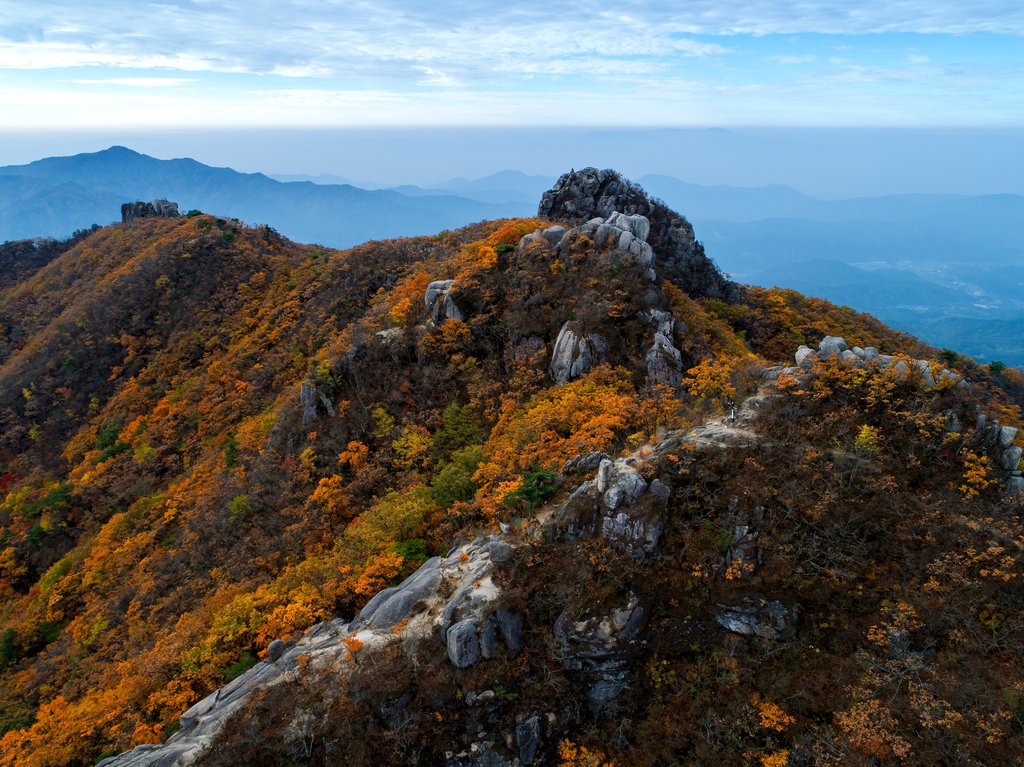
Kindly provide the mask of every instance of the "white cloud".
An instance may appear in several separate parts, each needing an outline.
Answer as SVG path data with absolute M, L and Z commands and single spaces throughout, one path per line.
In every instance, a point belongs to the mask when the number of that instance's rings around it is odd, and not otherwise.
M 535 0 L 501 4 L 460 1 L 427 5 L 417 0 L 314 2 L 307 0 L 184 0 L 177 4 L 140 0 L 129 14 L 116 0 L 49 0 L 45 3 L 8 3 L 6 22 L 0 32 L 0 68 L 33 69 L 96 66 L 278 74 L 288 76 L 379 76 L 421 81 L 424 65 L 445 74 L 436 84 L 477 79 L 495 73 L 533 73 L 541 64 L 575 56 L 656 59 L 719 56 L 728 53 L 728 45 L 693 38 L 697 35 L 824 33 L 841 35 L 885 32 L 968 33 L 991 32 L 1024 35 L 1024 5 L 1011 1 L 975 0 L 969 5 L 958 0 L 870 0 L 845 4 L 808 0 L 796 4 L 765 0 L 620 0 L 615 6 L 593 0 Z
M 162 88 L 177 87 L 199 81 L 194 78 L 152 77 L 124 77 L 120 78 L 77 79 L 69 81 L 76 85 L 113 86 L 147 88 Z
M 816 60 L 816 56 L 812 54 L 807 54 L 803 55 L 780 55 L 771 57 L 771 60 L 783 65 L 798 65 L 812 62 Z

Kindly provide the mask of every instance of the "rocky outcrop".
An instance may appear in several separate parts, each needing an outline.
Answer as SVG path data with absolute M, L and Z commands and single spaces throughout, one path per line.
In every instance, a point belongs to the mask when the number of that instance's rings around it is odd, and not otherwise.
M 786 639 L 792 636 L 795 631 L 796 611 L 777 601 L 748 598 L 743 599 L 737 606 L 721 606 L 714 620 L 727 631 L 743 636 L 774 640 Z
M 303 426 L 308 426 L 324 417 L 329 416 L 333 417 L 336 413 L 332 400 L 313 380 L 308 379 L 302 381 L 300 388 L 300 403 Z
M 435 325 L 439 325 L 448 319 L 464 321 L 466 316 L 455 303 L 451 295 L 454 279 L 431 282 L 426 289 L 424 298 L 426 310 L 428 315 Z
M 635 648 L 635 641 L 642 626 L 645 612 L 635 595 L 630 594 L 625 603 L 603 615 L 576 616 L 568 609 L 561 614 L 554 624 L 554 634 L 563 666 L 579 673 L 588 684 L 587 703 L 593 715 L 604 716 L 613 713 L 616 700 L 626 686 L 629 673 L 629 662 Z
M 655 478 L 649 485 L 639 470 L 640 460 L 635 455 L 613 461 L 607 457 L 600 461 L 595 476 L 576 488 L 563 506 L 554 512 L 546 529 L 546 535 L 576 540 L 597 533 L 633 557 L 640 559 L 650 556 L 656 548 L 664 529 L 667 504 L 670 494 L 669 487 Z
M 594 366 L 605 359 L 609 349 L 607 342 L 599 335 L 586 333 L 580 330 L 575 322 L 569 320 L 561 328 L 554 345 L 549 370 L 552 379 L 557 383 L 564 383 L 579 378 Z
M 162 199 L 158 199 L 150 202 L 144 202 L 140 201 L 125 203 L 121 206 L 122 223 L 129 224 L 138 219 L 151 218 L 176 218 L 180 215 L 177 203 Z
M 877 349 L 856 347 L 849 349 L 843 337 L 827 336 L 820 342 L 817 351 L 802 344 L 795 353 L 796 368 L 773 368 L 766 371 L 769 382 L 777 380 L 780 375 L 803 375 L 813 369 L 814 365 L 824 360 L 837 360 L 840 364 L 853 366 L 862 369 L 884 369 L 898 376 L 910 378 L 926 389 L 944 389 L 949 387 L 962 392 L 970 391 L 970 385 L 958 374 L 927 360 L 881 354 Z M 1024 492 L 1024 478 L 1021 471 L 1022 448 L 1013 444 L 1018 432 L 1015 427 L 1001 426 L 996 419 L 988 420 L 985 414 L 978 414 L 974 436 L 967 441 L 988 454 L 994 469 L 1003 472 L 1005 491 L 1012 496 Z M 944 426 L 946 432 L 961 434 L 964 426 L 955 411 L 947 411 Z
M 692 226 L 683 217 L 650 198 L 640 187 L 631 183 L 614 171 L 585 168 L 562 175 L 550 191 L 544 194 L 538 209 L 538 216 L 552 220 L 565 221 L 577 225 L 599 218 L 605 226 L 615 226 L 609 219 L 617 214 L 625 218 L 642 217 L 648 222 L 649 231 L 629 229 L 634 238 L 647 241 L 654 256 L 654 269 L 660 264 L 674 269 L 673 277 L 689 294 L 728 299 L 735 295 L 735 286 L 726 279 L 706 256 L 702 245 L 696 241 Z M 633 242 L 619 234 L 618 246 Z M 605 238 L 611 234 L 607 230 L 599 236 Z
M 539 229 L 521 239 L 516 252 L 521 256 L 535 254 L 538 249 L 552 251 L 559 257 L 569 257 L 575 245 L 583 241 L 596 252 L 610 255 L 613 264 L 633 264 L 642 269 L 645 277 L 653 283 L 656 279 L 654 252 L 646 240 L 650 230 L 650 222 L 642 215 L 626 215 L 613 210 L 607 217 L 596 216 L 577 226 L 567 229 L 561 226 L 554 226 L 544 230 Z
M 1013 496 L 1024 493 L 1024 477 L 1021 470 L 1021 461 L 1024 449 L 1014 444 L 1018 431 L 1015 427 L 1001 426 L 997 418 L 990 419 L 982 412 L 977 418 L 973 441 L 976 446 L 989 455 L 993 466 L 1005 474 L 1005 489 L 1008 495 Z
M 649 315 L 654 326 L 653 342 L 645 357 L 648 384 L 678 387 L 682 380 L 682 354 L 675 346 L 672 339 L 675 323 L 671 313 L 650 309 Z
M 180 719 L 180 728 L 163 745 L 144 745 L 101 762 L 104 767 L 159 767 L 200 763 L 207 750 L 215 746 L 220 731 L 231 725 L 233 718 L 257 696 L 300 672 L 344 680 L 352 671 L 356 662 L 348 644 L 358 640 L 358 655 L 379 652 L 396 642 L 421 643 L 439 637 L 453 664 L 462 669 L 490 656 L 486 648 L 494 643 L 481 637 L 480 628 L 493 624 L 495 637 L 505 645 L 508 657 L 515 657 L 523 648 L 523 617 L 511 608 L 494 609 L 491 605 L 499 592 L 491 578 L 494 567 L 510 558 L 513 548 L 498 536 L 479 538 L 455 549 L 446 557 L 433 557 L 397 587 L 386 589 L 373 598 L 352 622 L 339 618 L 313 626 L 294 644 L 275 639 L 267 649 L 266 658 L 233 681 L 195 704 Z M 446 600 L 442 595 L 442 582 L 454 587 L 455 594 Z
M 815 364 L 823 360 L 835 359 L 843 364 L 847 364 L 860 368 L 867 368 L 873 366 L 891 370 L 899 375 L 914 374 L 925 388 L 935 388 L 940 385 L 951 385 L 964 390 L 968 386 L 962 377 L 945 368 L 941 368 L 934 374 L 930 360 L 916 360 L 880 354 L 878 350 L 872 347 L 865 348 L 857 347 L 849 348 L 842 337 L 827 336 L 820 342 L 817 351 L 805 345 L 800 345 L 795 354 L 796 366 L 802 371 L 810 371 Z

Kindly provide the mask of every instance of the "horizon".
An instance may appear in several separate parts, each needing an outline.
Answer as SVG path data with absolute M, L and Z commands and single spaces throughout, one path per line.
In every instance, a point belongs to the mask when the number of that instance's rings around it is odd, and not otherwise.
M 779 183 L 824 198 L 923 192 L 1024 193 L 1024 8 L 1005 0 L 985 0 L 967 7 L 949 0 L 869 0 L 847 8 L 815 0 L 795 6 L 766 0 L 696 0 L 683 9 L 663 0 L 624 0 L 610 8 L 601 3 L 529 0 L 511 5 L 452 2 L 426 8 L 406 0 L 357 5 L 227 0 L 139 1 L 128 14 L 113 0 L 51 0 L 42 4 L 7 4 L 0 17 L 0 164 L 18 164 L 121 144 L 155 157 L 190 157 L 209 165 L 280 175 L 336 175 L 377 186 L 436 184 L 456 176 L 479 177 L 508 168 L 555 177 L 571 167 L 613 167 L 632 177 L 658 172 L 701 185 L 760 186 Z
M 211 166 L 269 175 L 338 176 L 357 186 L 437 185 L 457 177 L 477 179 L 505 170 L 556 177 L 573 167 L 613 167 L 631 179 L 653 174 L 672 176 L 697 185 L 751 187 L 782 185 L 821 199 L 920 193 L 957 194 L 1024 194 L 1024 132 L 999 128 L 976 129 L 842 128 L 579 128 L 417 127 L 378 129 L 238 129 L 154 131 L 1 131 L 0 165 L 22 165 L 42 158 L 97 152 L 118 145 L 160 159 L 190 158 Z

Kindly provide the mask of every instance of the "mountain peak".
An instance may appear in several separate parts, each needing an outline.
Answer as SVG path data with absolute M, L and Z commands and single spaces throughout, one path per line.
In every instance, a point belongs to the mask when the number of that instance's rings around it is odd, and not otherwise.
M 606 219 L 615 213 L 644 216 L 650 223 L 649 242 L 656 256 L 677 269 L 677 276 L 687 293 L 715 298 L 727 297 L 734 294 L 735 288 L 706 256 L 702 245 L 696 240 L 693 228 L 685 217 L 652 198 L 638 185 L 633 183 L 614 170 L 585 167 L 562 175 L 551 189 L 544 194 L 538 208 L 538 217 L 580 224 L 597 217 Z

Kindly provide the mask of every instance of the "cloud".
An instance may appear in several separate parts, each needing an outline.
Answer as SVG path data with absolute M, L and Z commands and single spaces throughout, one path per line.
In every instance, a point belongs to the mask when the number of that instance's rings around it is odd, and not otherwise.
M 807 54 L 803 55 L 779 55 L 771 57 L 771 60 L 783 65 L 797 65 L 809 63 L 816 60 L 816 56 L 812 54 Z
M 501 5 L 457 0 L 440 5 L 411 0 L 276 0 L 185 0 L 175 3 L 140 0 L 128 14 L 119 0 L 49 0 L 45 3 L 9 3 L 0 35 L 0 68 L 35 69 L 99 66 L 272 74 L 294 77 L 384 77 L 424 83 L 424 69 L 444 73 L 442 78 L 428 76 L 426 83 L 442 86 L 505 74 L 534 75 L 547 61 L 560 72 L 568 71 L 565 61 L 623 57 L 658 62 L 727 55 L 730 47 L 726 36 L 816 33 L 843 35 L 888 32 L 1024 34 L 1024 5 L 1015 2 L 942 0 L 870 0 L 847 4 L 809 0 L 795 4 L 766 0 L 620 0 L 615 6 L 594 0 L 526 0 Z
M 69 81 L 77 85 L 112 86 L 147 88 L 162 88 L 177 87 L 199 81 L 194 78 L 152 77 L 124 77 L 120 78 L 77 79 Z
M 530 122 L 685 124 L 840 118 L 851 113 L 895 115 L 922 91 L 975 86 L 978 99 L 986 99 L 986 118 L 1024 121 L 1024 105 L 1010 97 L 1024 67 L 1015 36 L 1024 35 L 1024 3 L 990 0 L 867 0 L 846 4 L 813 0 L 689 0 L 520 0 L 505 4 L 460 0 L 429 4 L 416 0 L 138 0 L 126 14 L 122 0 L 49 0 L 6 4 L 0 12 L 0 75 L 4 83 L 26 86 L 20 97 L 0 106 L 5 124 L 38 119 L 26 105 L 53 104 L 54 121 L 113 121 L 115 113 L 132 119 L 205 124 L 347 123 Z M 877 110 L 860 90 L 847 102 L 830 95 L 874 84 L 885 86 Z M 972 105 L 951 100 L 928 107 L 956 120 L 971 113 Z M 943 37 L 894 42 L 883 33 L 932 33 Z M 904 119 L 934 120 L 932 113 L 920 108 Z M 1000 38 L 963 37 L 975 33 L 1000 33 Z

